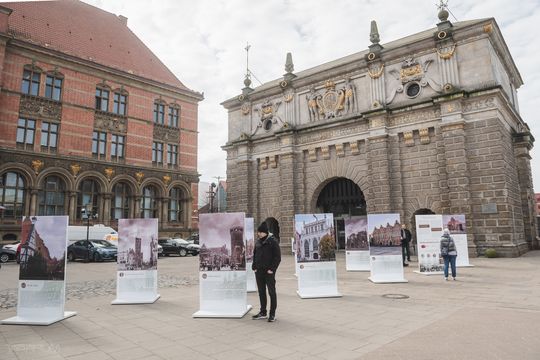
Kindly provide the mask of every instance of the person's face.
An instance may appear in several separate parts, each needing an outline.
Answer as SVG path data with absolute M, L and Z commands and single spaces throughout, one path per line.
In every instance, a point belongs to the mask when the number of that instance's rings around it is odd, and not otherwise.
M 267 234 L 263 232 L 257 232 L 257 235 L 259 239 L 260 239 L 266 236 Z
M 402 224 L 402 229 L 406 229 L 406 225 L 404 224 Z

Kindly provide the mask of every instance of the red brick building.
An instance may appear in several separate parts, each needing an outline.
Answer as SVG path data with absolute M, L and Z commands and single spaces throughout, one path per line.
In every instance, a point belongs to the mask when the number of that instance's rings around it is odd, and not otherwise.
M 82 209 L 87 208 L 98 216 L 97 222 L 116 227 L 118 218 L 159 218 L 160 235 L 188 234 L 196 226 L 197 192 L 197 107 L 203 96 L 185 86 L 127 27 L 127 18 L 109 13 L 76 0 L 0 3 L 0 204 L 6 208 L 0 214 L 0 240 L 9 241 L 19 238 L 22 215 L 70 215 L 70 224 L 82 223 Z

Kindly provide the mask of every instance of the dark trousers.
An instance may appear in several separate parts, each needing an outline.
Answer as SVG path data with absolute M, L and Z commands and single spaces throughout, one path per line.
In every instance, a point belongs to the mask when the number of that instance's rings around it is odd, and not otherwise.
M 275 285 L 275 274 L 269 274 L 260 270 L 258 270 L 255 274 L 258 291 L 260 302 L 260 312 L 266 315 L 267 311 L 267 303 L 266 288 L 268 288 L 268 292 L 270 297 L 270 311 L 269 315 L 274 316 L 276 311 L 277 305 L 277 299 Z
M 405 263 L 406 258 L 409 262 L 410 260 L 410 256 L 409 241 L 402 241 L 402 249 L 403 263 Z
M 447 279 L 448 275 L 449 265 L 450 263 L 452 273 L 452 277 L 456 278 L 456 259 L 457 255 L 446 255 L 448 256 L 443 256 L 444 262 L 444 275 Z

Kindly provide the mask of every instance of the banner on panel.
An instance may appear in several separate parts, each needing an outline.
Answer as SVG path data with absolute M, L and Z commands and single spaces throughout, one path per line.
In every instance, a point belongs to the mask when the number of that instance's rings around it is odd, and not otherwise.
M 370 271 L 370 259 L 369 244 L 367 230 L 368 226 L 367 221 L 367 216 L 359 216 L 345 219 L 345 235 L 346 241 L 345 245 L 346 249 L 346 271 Z
M 295 255 L 298 265 L 298 295 L 302 298 L 333 297 L 338 297 L 342 295 L 338 293 L 337 283 L 337 275 L 335 249 L 335 236 L 333 218 L 333 214 L 297 214 L 295 217 L 295 224 L 296 250 Z
M 65 298 L 65 282 L 66 260 L 68 216 L 34 216 L 32 217 L 24 217 L 22 221 L 19 279 L 17 311 L 17 316 L 1 321 L 5 324 L 48 325 L 75 315 L 76 312 L 64 312 Z
M 436 274 L 441 274 L 443 271 L 443 260 L 440 254 L 440 241 L 443 229 L 442 224 L 442 215 L 416 215 L 416 230 L 418 253 L 418 258 L 419 268 L 416 272 L 427 275 Z
M 251 309 L 251 305 L 247 305 L 246 247 L 244 231 L 246 226 L 244 213 L 217 213 L 213 214 L 201 214 L 199 221 L 200 244 L 199 265 L 200 310 L 192 315 L 195 317 L 231 317 L 238 318 L 242 317 Z
M 246 263 L 246 282 L 247 292 L 256 292 L 257 290 L 255 275 L 254 271 L 252 270 L 253 256 L 254 249 L 255 243 L 254 220 L 253 218 L 245 218 L 245 237 L 246 245 L 245 249 Z
M 467 229 L 465 215 L 461 214 L 462 215 L 442 215 L 443 228 L 448 228 L 456 246 L 457 253 L 456 262 L 456 266 L 461 267 L 465 267 L 474 266 L 469 263 L 468 247 L 467 238 Z
M 117 299 L 112 302 L 112 304 L 125 304 L 154 303 L 160 296 L 157 291 L 158 275 L 157 271 L 158 251 L 158 219 L 120 219 L 118 223 L 119 229 L 117 264 Z
M 401 239 L 401 227 L 399 214 L 370 214 L 368 217 L 368 235 L 369 243 L 371 276 L 368 278 L 373 282 L 380 283 L 403 282 L 407 282 L 404 278 Z

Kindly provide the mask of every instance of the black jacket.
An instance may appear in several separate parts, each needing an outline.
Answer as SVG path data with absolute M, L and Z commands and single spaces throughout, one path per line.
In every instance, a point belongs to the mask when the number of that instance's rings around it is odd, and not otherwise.
M 411 232 L 407 229 L 401 229 L 402 233 L 404 233 L 405 237 L 404 238 L 402 234 L 402 242 L 409 243 L 411 241 L 412 237 L 412 236 Z
M 252 270 L 262 271 L 266 272 L 267 270 L 271 270 L 275 273 L 281 261 L 281 254 L 279 245 L 275 238 L 271 235 L 261 239 L 256 240 L 253 256 Z

